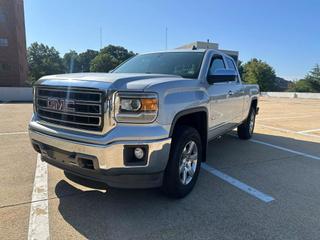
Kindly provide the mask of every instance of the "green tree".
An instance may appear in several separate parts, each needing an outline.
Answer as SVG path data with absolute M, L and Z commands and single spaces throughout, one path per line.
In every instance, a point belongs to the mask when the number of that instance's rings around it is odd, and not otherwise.
M 80 72 L 89 72 L 90 70 L 90 64 L 93 59 L 97 56 L 99 52 L 97 51 L 88 49 L 88 50 L 84 52 L 79 54 L 78 56 L 79 68 Z
M 243 78 L 243 70 L 244 72 L 243 66 L 243 62 L 240 60 L 238 60 L 237 64 L 239 73 L 241 78 L 242 80 Z
M 260 88 L 261 91 L 272 91 L 276 90 L 276 75 L 274 69 L 264 61 L 255 58 L 243 65 L 243 78 L 246 83 L 253 84 L 258 84 Z
M 64 68 L 66 73 L 71 73 L 78 72 L 80 71 L 79 64 L 79 57 L 76 51 L 72 50 L 68 51 L 70 52 L 64 54 L 63 58 L 63 62 Z
M 42 44 L 36 42 L 31 44 L 27 51 L 28 69 L 29 69 L 28 78 L 28 82 L 33 83 L 38 80 L 41 76 L 47 75 L 63 73 L 64 69 L 62 60 L 59 55 L 59 52 L 55 48 Z
M 294 92 L 320 92 L 320 65 L 318 64 L 316 64 L 314 68 L 307 74 L 305 78 L 295 82 L 290 86 L 289 91 Z
M 106 53 L 100 53 L 91 61 L 90 66 L 90 71 L 93 72 L 108 72 L 113 69 L 118 65 L 118 60 L 116 59 L 112 56 Z
M 132 51 L 128 51 L 128 50 L 120 46 L 108 45 L 108 46 L 100 50 L 99 54 L 91 61 L 90 66 L 90 71 L 99 72 L 107 72 L 113 69 L 126 60 L 131 57 L 135 55 Z
M 109 45 L 108 46 L 100 50 L 100 53 L 103 54 L 108 54 L 113 57 L 118 61 L 118 65 L 119 64 L 123 62 L 129 58 L 135 55 L 132 51 L 129 51 L 123 47 L 119 46 Z
M 316 64 L 316 65 L 309 73 L 306 77 L 305 80 L 306 81 L 310 84 L 312 93 L 313 92 L 320 92 L 320 65 L 318 64 Z
M 312 92 L 312 87 L 309 82 L 304 79 L 301 79 L 301 80 L 294 82 L 290 85 L 288 90 L 291 92 Z

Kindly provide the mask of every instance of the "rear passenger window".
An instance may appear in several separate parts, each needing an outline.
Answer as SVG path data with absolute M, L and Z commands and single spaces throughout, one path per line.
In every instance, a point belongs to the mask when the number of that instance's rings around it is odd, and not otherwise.
M 214 70 L 221 69 L 225 69 L 225 65 L 223 59 L 221 58 L 223 57 L 219 55 L 215 55 L 212 60 L 209 71 L 209 75 L 211 75 L 216 71 Z
M 230 58 L 226 58 L 226 61 L 228 68 L 235 70 L 237 74 L 237 70 L 234 63 Z M 237 75 L 236 80 L 238 82 L 239 82 L 239 78 Z
M 235 66 L 233 62 L 230 58 L 226 58 L 226 60 L 228 68 L 232 69 L 236 71 L 236 70 Z

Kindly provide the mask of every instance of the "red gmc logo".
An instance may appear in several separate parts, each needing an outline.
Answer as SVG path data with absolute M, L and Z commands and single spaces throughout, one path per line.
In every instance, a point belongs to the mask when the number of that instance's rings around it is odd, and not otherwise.
M 75 102 L 72 100 L 68 100 L 55 98 L 48 98 L 47 103 L 47 108 L 54 110 L 68 112 L 73 112 L 75 111 L 74 104 L 75 106 Z

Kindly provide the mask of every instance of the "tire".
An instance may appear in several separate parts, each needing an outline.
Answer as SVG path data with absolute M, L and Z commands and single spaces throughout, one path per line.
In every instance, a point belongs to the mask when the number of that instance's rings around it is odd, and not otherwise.
M 246 140 L 251 138 L 253 134 L 255 124 L 256 110 L 254 107 L 251 107 L 247 118 L 242 124 L 238 126 L 237 130 L 238 136 L 241 140 L 242 139 Z
M 169 158 L 167 166 L 165 170 L 164 175 L 162 189 L 167 196 L 174 198 L 181 198 L 185 197 L 189 193 L 190 193 L 196 183 L 199 172 L 202 159 L 202 151 L 201 138 L 197 130 L 191 127 L 187 126 L 178 126 L 174 133 L 172 141 L 171 149 Z

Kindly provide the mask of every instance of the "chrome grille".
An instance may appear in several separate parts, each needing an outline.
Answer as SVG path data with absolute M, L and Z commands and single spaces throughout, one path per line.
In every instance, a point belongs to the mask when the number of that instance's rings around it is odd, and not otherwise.
M 51 123 L 74 128 L 85 129 L 83 130 L 100 131 L 103 127 L 103 118 L 104 110 L 103 112 L 104 97 L 103 92 L 99 91 L 84 89 L 61 88 L 41 87 L 37 87 L 35 94 L 35 99 L 36 111 L 40 120 Z

